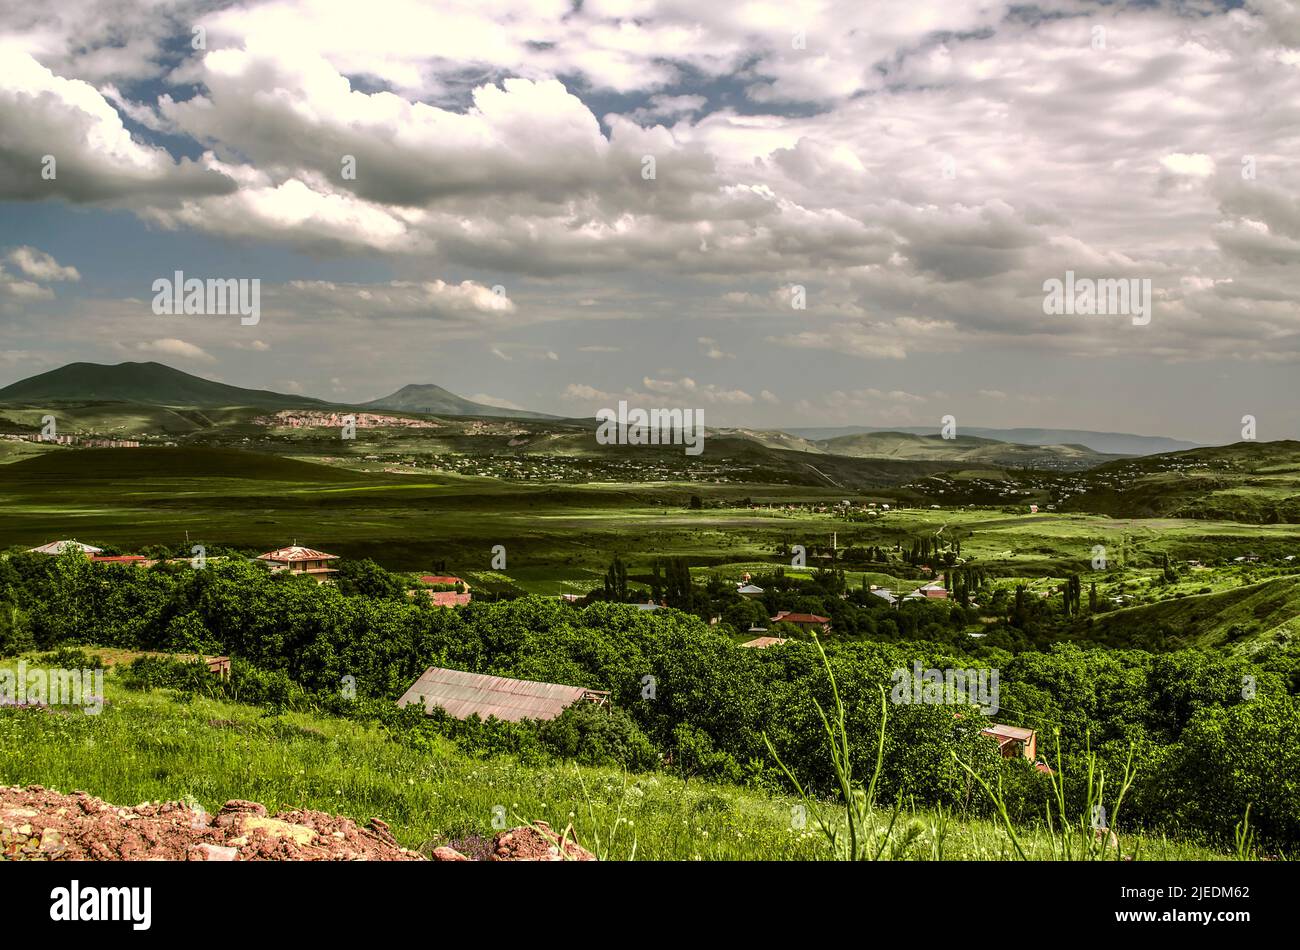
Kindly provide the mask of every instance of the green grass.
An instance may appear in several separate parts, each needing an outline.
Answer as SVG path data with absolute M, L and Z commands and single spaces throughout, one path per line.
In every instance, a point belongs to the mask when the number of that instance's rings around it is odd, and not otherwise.
M 649 860 L 793 860 L 826 858 L 829 852 L 813 821 L 797 821 L 799 798 L 681 779 L 664 773 L 627 776 L 617 770 L 563 765 L 526 767 L 509 758 L 476 760 L 443 741 L 421 751 L 395 740 L 377 726 L 293 711 L 274 716 L 262 709 L 202 698 L 181 702 L 165 691 L 139 693 L 119 688 L 112 673 L 106 679 L 108 704 L 98 717 L 75 711 L 0 710 L 0 784 L 39 784 L 62 791 L 83 790 L 118 805 L 193 796 L 210 812 L 234 798 L 264 802 L 271 810 L 308 808 L 346 815 L 360 821 L 382 817 L 405 846 L 422 849 L 472 834 L 492 835 L 494 810 L 503 807 L 511 825 L 543 819 L 558 829 L 572 823 L 581 842 L 590 847 L 599 838 L 607 858 Z M 997 823 L 905 808 L 896 821 L 903 845 L 887 850 L 885 859 L 1013 859 L 1011 839 Z M 1216 859 L 1224 856 L 1194 845 L 1157 838 L 1126 839 L 1126 853 L 1139 843 L 1139 858 L 1170 860 Z M 1044 827 L 1018 829 L 1018 841 L 1030 858 L 1051 859 L 1055 840 Z

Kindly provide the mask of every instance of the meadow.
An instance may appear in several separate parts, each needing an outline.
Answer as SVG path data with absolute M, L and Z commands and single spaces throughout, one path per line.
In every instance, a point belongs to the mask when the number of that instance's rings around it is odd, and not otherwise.
M 0 527 L 0 546 L 33 545 L 62 536 L 109 544 L 128 551 L 162 543 L 180 548 L 199 542 L 260 552 L 295 540 L 349 557 L 369 557 L 394 570 L 422 571 L 444 561 L 449 571 L 480 575 L 483 584 L 532 593 L 560 594 L 604 571 L 614 553 L 629 563 L 633 573 L 644 572 L 655 558 L 686 557 L 697 567 L 789 564 L 775 552 L 785 544 L 829 545 L 834 532 L 839 546 L 893 546 L 920 536 L 962 541 L 962 554 L 1006 575 L 1052 576 L 1089 566 L 1097 544 L 1105 547 L 1110 565 L 1120 569 L 1152 567 L 1164 554 L 1178 560 L 1230 558 L 1250 552 L 1273 555 L 1300 554 L 1300 526 L 1205 520 L 1114 518 L 1098 513 L 1006 511 L 988 506 L 913 506 L 847 520 L 832 509 L 847 494 L 840 490 L 761 485 L 699 485 L 683 483 L 535 484 L 444 474 L 398 475 L 368 472 L 255 453 L 197 449 L 144 449 L 55 452 L 25 463 L 0 466 L 0 501 L 7 515 Z M 507 571 L 491 568 L 493 545 L 507 547 Z M 858 504 L 877 496 L 851 495 Z

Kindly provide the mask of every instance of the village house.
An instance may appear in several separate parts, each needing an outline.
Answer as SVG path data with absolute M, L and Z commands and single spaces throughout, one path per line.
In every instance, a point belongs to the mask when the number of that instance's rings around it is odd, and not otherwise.
M 774 637 L 768 636 L 760 636 L 740 644 L 741 647 L 763 649 L 775 645 L 783 644 L 788 642 L 787 638 Z
M 295 541 L 293 545 L 259 555 L 256 560 L 264 562 L 273 573 L 288 572 L 292 574 L 310 576 L 318 582 L 329 580 L 329 575 L 336 573 L 336 569 L 329 567 L 327 562 L 339 556 L 300 546 Z
M 58 540 L 30 549 L 26 553 L 36 553 L 55 556 L 63 553 L 67 550 L 76 550 L 88 556 L 92 556 L 102 554 L 102 549 L 81 543 L 74 540 Z
M 149 567 L 157 563 L 157 560 L 152 560 L 142 555 L 91 555 L 90 560 L 96 563 L 114 563 L 145 567 Z
M 870 593 L 886 601 L 889 605 L 894 606 L 898 603 L 898 598 L 887 589 L 872 585 Z
M 997 723 L 990 723 L 988 727 L 981 730 L 981 734 L 998 742 L 1000 752 L 1003 758 L 1013 758 L 1020 755 L 1033 763 L 1037 757 L 1036 743 L 1037 739 L 1036 730 Z
M 949 591 L 943 587 L 942 583 L 933 583 L 916 589 L 913 594 L 926 599 L 948 599 L 949 595 Z
M 797 613 L 786 611 L 781 611 L 769 620 L 774 624 L 783 622 L 792 624 L 808 632 L 824 633 L 828 634 L 831 630 L 831 622 L 830 618 L 808 613 Z

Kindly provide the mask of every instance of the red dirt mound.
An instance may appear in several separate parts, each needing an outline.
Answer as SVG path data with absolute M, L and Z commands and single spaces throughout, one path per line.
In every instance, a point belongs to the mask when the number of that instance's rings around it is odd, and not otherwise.
M 232 799 L 214 816 L 183 802 L 145 803 L 130 808 L 113 806 L 82 791 L 67 795 L 35 785 L 0 788 L 0 860 L 186 860 L 209 861 L 294 860 L 358 860 L 419 861 L 425 857 L 400 845 L 384 822 L 374 817 L 365 828 L 349 819 L 315 811 L 295 810 L 269 816 L 265 805 Z M 528 861 L 595 860 L 595 856 L 569 838 L 564 840 L 542 821 L 502 832 L 484 844 L 476 858 L 491 861 Z M 442 863 L 475 859 L 444 845 L 432 850 L 431 859 Z
M 566 839 L 552 830 L 547 823 L 538 821 L 532 826 L 519 827 L 499 834 L 494 838 L 488 861 L 561 861 L 568 860 L 589 861 L 596 860 L 594 855 L 577 844 L 571 835 Z
M 131 808 L 115 807 L 83 792 L 66 795 L 37 786 L 0 788 L 0 859 L 71 860 L 390 860 L 399 861 L 422 860 L 422 856 L 401 846 L 383 822 L 374 818 L 364 829 L 349 819 L 312 811 L 288 811 L 270 817 L 262 804 L 231 800 L 214 816 L 180 802 L 146 803 Z

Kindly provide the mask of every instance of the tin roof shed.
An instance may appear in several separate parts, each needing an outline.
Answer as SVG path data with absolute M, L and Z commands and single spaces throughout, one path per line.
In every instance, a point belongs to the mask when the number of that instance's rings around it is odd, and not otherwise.
M 476 713 L 483 719 L 491 717 L 506 721 L 519 721 L 525 719 L 549 720 L 555 718 L 574 703 L 585 700 L 603 704 L 608 699 L 608 692 L 566 685 L 537 682 L 431 667 L 423 673 L 398 701 L 399 707 L 421 702 L 427 713 L 440 706 L 455 718 L 464 719 Z

